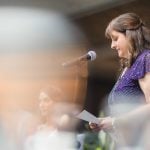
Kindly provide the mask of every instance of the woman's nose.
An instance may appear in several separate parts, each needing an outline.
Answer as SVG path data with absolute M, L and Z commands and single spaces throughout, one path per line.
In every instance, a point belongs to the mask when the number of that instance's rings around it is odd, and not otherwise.
M 39 106 L 39 107 L 43 107 L 45 105 L 43 101 L 40 101 Z
M 113 41 L 111 43 L 111 49 L 115 49 L 116 47 L 116 43 L 117 42 Z

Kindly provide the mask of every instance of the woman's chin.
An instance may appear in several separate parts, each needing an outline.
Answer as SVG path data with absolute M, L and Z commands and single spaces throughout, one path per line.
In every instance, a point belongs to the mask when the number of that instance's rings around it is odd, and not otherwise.
M 122 55 L 118 53 L 118 57 L 120 58 L 124 58 L 123 57 Z
M 128 58 L 120 53 L 118 53 L 118 57 L 122 59 L 126 59 Z
M 45 117 L 48 116 L 48 112 L 41 112 L 41 116 Z

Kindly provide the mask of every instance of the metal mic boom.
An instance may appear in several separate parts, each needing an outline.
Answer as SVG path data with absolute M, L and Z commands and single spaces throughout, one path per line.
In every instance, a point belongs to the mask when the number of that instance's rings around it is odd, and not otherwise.
M 96 52 L 94 51 L 89 51 L 88 53 L 82 56 L 70 61 L 66 62 L 62 64 L 63 67 L 67 67 L 75 65 L 79 62 L 82 61 L 90 61 L 88 60 L 92 61 L 96 59 Z

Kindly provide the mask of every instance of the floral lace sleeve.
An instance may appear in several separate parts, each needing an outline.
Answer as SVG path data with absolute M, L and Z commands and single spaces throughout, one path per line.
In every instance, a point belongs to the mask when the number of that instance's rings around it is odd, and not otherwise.
M 131 75 L 132 78 L 136 80 L 143 78 L 146 73 L 150 72 L 150 50 L 148 50 L 144 51 L 141 55 L 140 54 L 134 63 L 132 67 L 133 67 L 133 71 Z

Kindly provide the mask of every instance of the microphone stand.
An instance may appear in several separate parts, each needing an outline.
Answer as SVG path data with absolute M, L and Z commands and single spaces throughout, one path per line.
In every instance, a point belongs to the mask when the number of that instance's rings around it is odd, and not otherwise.
M 81 104 L 83 107 L 83 105 L 85 98 L 87 85 L 88 69 L 88 64 L 87 66 L 88 62 L 86 61 L 82 61 L 83 60 L 79 61 L 75 66 L 74 64 L 75 74 L 75 78 L 74 91 L 73 102 Z

